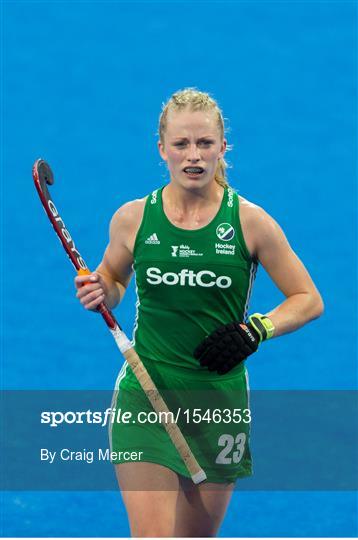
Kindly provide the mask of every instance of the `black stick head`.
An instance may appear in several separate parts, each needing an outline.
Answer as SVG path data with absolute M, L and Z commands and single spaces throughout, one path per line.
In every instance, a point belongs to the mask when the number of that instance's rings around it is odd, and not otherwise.
M 39 179 L 42 185 L 46 184 L 51 185 L 54 183 L 54 178 L 53 173 L 48 163 L 41 159 L 40 158 L 37 162 L 37 169 L 39 177 Z

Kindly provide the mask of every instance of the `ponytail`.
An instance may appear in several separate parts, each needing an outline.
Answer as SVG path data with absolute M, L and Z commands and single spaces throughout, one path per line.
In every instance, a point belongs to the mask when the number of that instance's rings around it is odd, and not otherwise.
M 229 186 L 226 173 L 227 165 L 226 160 L 225 162 L 224 158 L 220 158 L 217 165 L 214 178 L 218 185 L 219 185 L 224 188 L 228 188 Z

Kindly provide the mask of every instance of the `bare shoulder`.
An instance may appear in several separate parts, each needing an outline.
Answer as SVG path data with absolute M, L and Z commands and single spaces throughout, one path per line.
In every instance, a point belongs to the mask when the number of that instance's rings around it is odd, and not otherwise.
M 239 195 L 240 207 L 240 219 L 243 235 L 249 251 L 253 257 L 257 257 L 259 249 L 263 244 L 268 245 L 272 241 L 276 241 L 280 238 L 284 238 L 283 232 L 279 225 L 272 216 L 271 216 L 261 207 L 240 196 Z
M 110 226 L 111 232 L 115 232 L 116 229 L 123 229 L 127 230 L 135 228 L 139 226 L 142 220 L 145 204 L 147 197 L 145 197 L 140 199 L 136 199 L 132 201 L 127 202 L 120 207 L 118 209 L 114 214 L 111 220 Z
M 239 196 L 240 206 L 240 216 L 242 221 L 250 223 L 251 226 L 256 222 L 262 222 L 268 219 L 272 219 L 263 208 L 256 204 L 248 200 L 241 196 Z
M 137 199 L 128 202 L 121 206 L 114 214 L 110 223 L 110 235 L 111 241 L 119 241 L 123 244 L 132 252 L 136 236 L 142 221 L 147 196 L 141 199 Z
M 143 197 L 145 198 L 137 199 L 127 202 L 117 209 L 113 216 L 111 220 L 111 226 L 117 226 L 115 225 L 126 226 L 131 226 L 142 220 L 145 204 L 147 197 Z

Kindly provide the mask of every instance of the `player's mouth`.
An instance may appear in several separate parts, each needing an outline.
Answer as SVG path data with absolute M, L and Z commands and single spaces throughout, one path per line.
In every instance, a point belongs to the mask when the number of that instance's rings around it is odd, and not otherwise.
M 183 171 L 188 177 L 193 178 L 197 178 L 201 176 L 204 172 L 204 170 L 202 167 L 192 166 L 188 166 L 183 169 Z

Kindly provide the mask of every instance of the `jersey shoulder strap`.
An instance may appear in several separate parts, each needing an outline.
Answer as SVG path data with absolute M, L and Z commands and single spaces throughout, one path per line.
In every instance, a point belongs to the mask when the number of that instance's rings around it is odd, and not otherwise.
M 147 197 L 145 204 L 142 220 L 136 236 L 134 247 L 134 256 L 135 256 L 137 248 L 141 240 L 147 241 L 147 243 L 159 243 L 158 236 L 158 232 L 161 226 L 162 214 L 161 205 L 160 203 L 163 186 L 151 192 Z
M 241 224 L 240 213 L 241 209 L 240 204 L 239 194 L 232 188 L 228 187 L 226 191 L 226 203 L 224 206 L 227 217 L 228 215 L 228 220 L 232 219 L 231 220 L 236 232 L 236 239 L 240 247 L 241 254 L 247 261 L 252 261 L 252 257 L 247 247 L 244 237 Z

